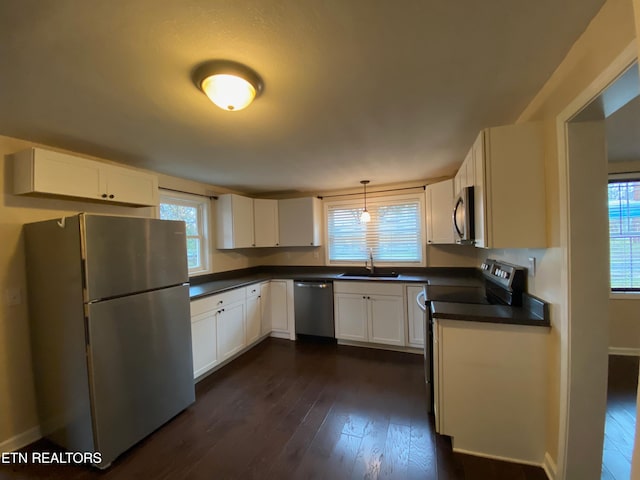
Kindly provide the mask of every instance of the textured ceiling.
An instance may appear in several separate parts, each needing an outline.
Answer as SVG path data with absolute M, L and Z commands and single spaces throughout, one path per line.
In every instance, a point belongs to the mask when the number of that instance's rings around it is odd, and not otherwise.
M 360 179 L 370 179 L 373 186 L 453 174 L 480 128 L 513 122 L 553 71 L 602 4 L 604 0 L 508 0 L 476 1 L 404 0 L 395 2 L 378 0 L 184 0 L 180 1 L 120 0 L 105 2 L 73 0 L 3 0 L 0 4 L 0 133 L 251 193 L 297 190 L 318 191 L 357 186 Z M 265 92 L 251 107 L 239 112 L 220 111 L 190 82 L 191 70 L 202 61 L 221 58 L 243 62 L 258 71 L 265 81 Z

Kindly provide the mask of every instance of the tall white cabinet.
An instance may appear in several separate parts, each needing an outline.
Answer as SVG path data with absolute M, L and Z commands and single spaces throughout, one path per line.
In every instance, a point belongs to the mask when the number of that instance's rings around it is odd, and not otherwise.
M 252 246 L 259 247 L 274 247 L 279 245 L 279 229 L 278 201 L 269 199 L 253 199 L 254 242 Z
M 426 210 L 427 244 L 451 244 L 455 243 L 453 226 L 452 221 L 452 215 L 454 196 L 454 179 L 448 180 L 428 185 L 425 190 L 426 202 Z

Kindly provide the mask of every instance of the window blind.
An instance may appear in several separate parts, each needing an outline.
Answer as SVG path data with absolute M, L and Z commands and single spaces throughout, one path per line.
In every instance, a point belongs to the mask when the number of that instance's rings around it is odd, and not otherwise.
M 636 180 L 611 181 L 608 186 L 608 201 L 610 248 L 610 273 L 611 289 L 619 291 L 640 290 L 640 181 Z
M 371 251 L 375 261 L 395 264 L 400 263 L 422 263 L 422 247 L 421 202 L 418 197 L 398 199 L 388 197 L 372 199 L 367 205 L 372 220 L 367 223 L 360 223 L 360 216 L 363 210 L 362 201 L 329 205 L 327 209 L 327 222 L 329 261 L 334 263 L 363 262 L 367 260 Z

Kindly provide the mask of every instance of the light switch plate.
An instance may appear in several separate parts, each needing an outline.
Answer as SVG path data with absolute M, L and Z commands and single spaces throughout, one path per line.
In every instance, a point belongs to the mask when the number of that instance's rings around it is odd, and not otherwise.
M 536 272 L 536 258 L 534 257 L 529 257 L 528 260 L 528 272 L 529 276 L 535 276 Z

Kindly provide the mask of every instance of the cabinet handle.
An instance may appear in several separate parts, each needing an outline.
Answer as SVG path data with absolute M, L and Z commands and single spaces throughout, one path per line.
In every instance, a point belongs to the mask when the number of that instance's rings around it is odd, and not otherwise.
M 314 244 L 314 242 L 310 242 L 310 245 L 313 246 Z
M 362 296 L 363 299 L 366 299 L 366 296 Z
M 274 244 L 277 246 L 279 246 L 279 243 Z
M 103 198 L 107 198 L 107 194 L 105 193 L 100 196 Z
M 220 300 L 218 303 L 218 305 L 222 304 L 223 302 L 223 300 Z
M 113 193 L 112 195 L 111 193 L 109 196 L 110 199 L 113 199 L 114 197 Z
M 254 247 L 257 245 L 254 243 L 252 243 L 252 246 Z
M 261 295 L 260 295 L 256 298 L 261 298 Z

